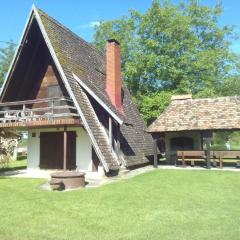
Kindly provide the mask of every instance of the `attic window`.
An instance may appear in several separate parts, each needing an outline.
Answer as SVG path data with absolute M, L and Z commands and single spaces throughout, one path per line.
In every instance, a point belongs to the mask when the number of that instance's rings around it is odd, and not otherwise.
M 50 98 L 61 97 L 63 96 L 60 88 L 59 85 L 51 85 L 47 87 L 47 97 Z

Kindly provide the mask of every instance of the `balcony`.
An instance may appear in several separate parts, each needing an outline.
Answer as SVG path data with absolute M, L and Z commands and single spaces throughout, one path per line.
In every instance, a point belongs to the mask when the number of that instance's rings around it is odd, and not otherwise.
M 57 125 L 59 126 L 64 125 L 81 125 L 79 115 L 76 108 L 73 103 L 71 99 L 64 97 L 59 98 L 50 98 L 31 100 L 22 101 L 14 102 L 10 102 L 0 103 L 0 128 L 27 127 L 48 126 Z

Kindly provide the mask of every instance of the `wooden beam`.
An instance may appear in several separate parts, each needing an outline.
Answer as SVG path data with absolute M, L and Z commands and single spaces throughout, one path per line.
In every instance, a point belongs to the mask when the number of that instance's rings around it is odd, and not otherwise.
M 154 139 L 153 142 L 153 146 L 154 160 L 154 168 L 158 168 L 158 164 L 157 149 L 157 139 Z
M 112 119 L 109 115 L 109 138 L 110 146 L 112 149 Z
M 67 169 L 67 128 L 68 127 L 64 126 L 64 133 L 62 134 L 64 134 L 63 138 L 64 136 L 63 143 L 63 170 L 66 171 Z
M 207 169 L 211 169 L 211 156 L 210 152 L 211 150 L 211 146 L 212 132 L 208 131 L 206 132 L 204 132 L 203 136 L 205 137 L 206 151 L 205 149 L 206 155 L 205 153 L 206 157 L 206 167 Z

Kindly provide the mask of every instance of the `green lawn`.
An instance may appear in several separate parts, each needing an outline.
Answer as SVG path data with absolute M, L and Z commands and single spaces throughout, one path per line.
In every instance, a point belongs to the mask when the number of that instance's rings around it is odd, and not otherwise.
M 240 240 L 240 173 L 234 172 L 212 171 L 164 170 L 157 170 L 138 176 L 132 179 L 105 185 L 98 188 L 80 190 L 69 192 L 50 192 L 38 189 L 45 180 L 21 179 L 10 179 L 4 178 L 0 179 L 0 240 L 25 240 L 47 239 L 57 240 L 75 239 L 82 240 L 95 239 L 108 240 L 128 239 L 137 240 L 158 239 L 169 240 L 186 239 L 193 240 L 197 239 L 212 240 Z
M 4 167 L 0 166 L 0 172 L 5 171 L 16 170 L 25 169 L 27 166 L 27 161 L 26 156 L 21 156 L 23 157 L 19 157 L 18 160 L 12 161 L 9 162 L 7 166 Z

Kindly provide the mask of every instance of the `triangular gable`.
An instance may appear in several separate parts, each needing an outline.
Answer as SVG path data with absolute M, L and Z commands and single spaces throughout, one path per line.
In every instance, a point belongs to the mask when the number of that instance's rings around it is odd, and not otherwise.
M 63 69 L 60 63 L 59 58 L 59 51 L 57 56 L 58 49 L 54 49 L 37 9 L 33 6 L 31 11 L 30 16 L 26 25 L 24 33 L 20 43 L 21 43 L 19 48 L 16 53 L 6 78 L 3 87 L 1 95 L 1 99 L 3 99 L 5 91 L 7 87 L 11 74 L 14 70 L 16 64 L 21 53 L 21 47 L 25 40 L 28 33 L 29 28 L 34 18 L 35 18 L 37 22 L 43 37 L 48 48 L 55 65 L 60 75 L 66 89 L 70 97 L 73 101 L 76 108 L 80 116 L 84 126 L 92 142 L 94 148 L 98 156 L 104 167 L 107 172 L 111 169 L 114 170 L 120 168 L 116 157 L 113 153 L 106 138 L 98 120 L 86 95 L 81 88 L 76 82 L 73 78 L 73 76 L 71 80 L 72 73 L 68 73 L 68 69 Z M 85 107 L 87 111 L 82 111 L 81 107 Z M 90 116 L 86 116 L 89 112 L 89 111 L 93 114 Z M 67 79 L 66 73 L 69 75 Z M 59 35 L 54 37 L 60 37 Z M 74 87 L 74 92 L 72 91 Z
M 53 92 L 48 91 L 50 88 L 55 89 L 54 96 L 65 97 L 69 97 L 65 87 L 56 67 L 54 63 L 44 40 L 41 32 L 35 19 L 33 19 L 29 27 L 28 32 L 26 36 L 26 40 L 22 46 L 13 69 L 12 70 L 4 89 L 4 94 L 2 94 L 2 102 L 12 102 L 36 99 L 49 98 Z
M 5 79 L 1 88 L 1 92 L 0 94 L 1 102 L 4 96 L 5 90 L 9 81 L 11 74 L 15 67 L 15 65 L 17 62 L 17 61 L 22 49 L 22 46 L 26 40 L 26 37 L 30 26 L 33 19 L 33 6 L 31 11 L 30 12 L 24 28 L 23 32 L 21 36 L 20 41 L 18 45 L 17 50 L 16 50 L 13 58 L 7 73 Z

